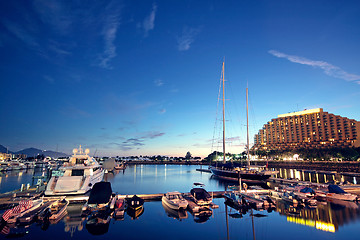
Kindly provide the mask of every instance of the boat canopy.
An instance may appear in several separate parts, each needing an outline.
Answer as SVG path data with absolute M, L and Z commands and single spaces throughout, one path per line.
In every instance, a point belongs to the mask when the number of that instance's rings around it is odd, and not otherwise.
M 335 194 L 347 193 L 337 185 L 329 185 L 328 188 L 329 193 L 337 193 Z
M 138 205 L 142 205 L 144 204 L 144 200 L 136 195 L 135 195 L 132 197 L 127 199 L 128 206 L 129 205 L 135 206 Z
M 110 200 L 112 194 L 112 190 L 110 182 L 99 182 L 95 183 L 90 193 L 89 199 L 88 200 L 88 204 L 101 204 L 108 203 Z
M 196 182 L 192 184 L 195 186 L 201 186 L 201 187 L 205 186 L 205 184 L 200 182 Z
M 190 193 L 195 197 L 197 198 L 195 199 L 203 199 L 205 200 L 212 197 L 210 195 L 205 189 L 201 188 L 194 188 L 192 189 L 191 189 Z
M 315 194 L 315 192 L 312 188 L 308 187 L 304 187 L 304 188 L 300 190 L 300 192 L 305 193 L 310 193 Z

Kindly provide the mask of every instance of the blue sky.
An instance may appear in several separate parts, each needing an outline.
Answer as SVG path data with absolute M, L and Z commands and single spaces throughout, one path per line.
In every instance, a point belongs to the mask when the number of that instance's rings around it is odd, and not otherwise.
M 80 144 L 89 148 L 98 155 L 118 156 L 159 154 L 184 157 L 188 150 L 195 156 L 206 156 L 214 149 L 213 138 L 219 135 L 217 116 L 217 103 L 222 61 L 225 59 L 227 134 L 228 150 L 234 153 L 241 152 L 246 141 L 245 90 L 249 86 L 250 140 L 264 124 L 279 114 L 311 108 L 322 107 L 326 111 L 360 121 L 360 2 L 356 1 L 137 1 L 69 1 L 51 0 L 21 1 L 0 1 L 0 73 L 1 83 L 0 106 L 0 143 L 14 151 L 29 147 L 60 151 L 68 153 Z

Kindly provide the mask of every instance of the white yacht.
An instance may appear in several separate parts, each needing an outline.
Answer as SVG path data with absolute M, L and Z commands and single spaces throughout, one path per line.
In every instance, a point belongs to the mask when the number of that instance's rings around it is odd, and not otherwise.
M 79 149 L 74 149 L 73 154 L 70 159 L 68 163 L 66 163 L 57 171 L 53 171 L 52 176 L 47 185 L 45 193 L 46 196 L 63 195 L 77 195 L 84 194 L 91 190 L 95 183 L 102 181 L 104 174 L 104 170 L 96 160 L 88 155 L 90 151 L 87 148 L 84 153 L 80 145 Z

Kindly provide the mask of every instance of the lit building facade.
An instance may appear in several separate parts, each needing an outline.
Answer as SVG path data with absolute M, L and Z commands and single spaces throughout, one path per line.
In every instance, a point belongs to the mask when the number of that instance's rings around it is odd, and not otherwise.
M 4 153 L 0 153 L 0 159 L 1 161 L 6 160 L 10 160 L 12 158 L 12 154 Z
M 278 118 L 272 120 L 266 124 L 264 126 L 255 136 L 253 150 L 293 150 L 306 148 L 307 149 L 320 149 L 335 148 L 356 147 L 360 147 L 360 122 L 353 119 L 350 119 L 326 112 L 324 112 L 322 108 L 317 108 L 291 113 L 278 115 Z

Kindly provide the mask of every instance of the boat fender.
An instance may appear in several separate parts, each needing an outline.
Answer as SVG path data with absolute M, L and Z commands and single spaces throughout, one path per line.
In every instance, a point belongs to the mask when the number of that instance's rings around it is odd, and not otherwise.
M 92 183 L 89 183 L 88 186 L 91 187 L 92 185 Z

